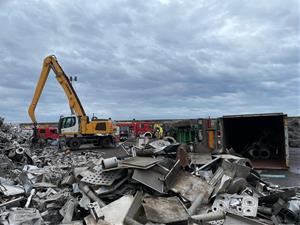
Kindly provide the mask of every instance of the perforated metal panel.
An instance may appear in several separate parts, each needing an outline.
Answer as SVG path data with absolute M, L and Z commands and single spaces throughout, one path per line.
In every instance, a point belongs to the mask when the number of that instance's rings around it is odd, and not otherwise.
M 115 180 L 119 178 L 120 172 L 118 171 L 113 171 L 109 172 L 99 172 L 91 173 L 81 179 L 81 181 L 87 183 L 97 185 L 101 185 L 108 186 L 112 185 Z

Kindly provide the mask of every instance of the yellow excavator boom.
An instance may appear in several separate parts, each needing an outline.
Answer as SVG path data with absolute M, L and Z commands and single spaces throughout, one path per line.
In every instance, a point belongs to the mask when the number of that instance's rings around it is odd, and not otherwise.
M 113 125 L 111 120 L 95 120 L 89 121 L 88 117 L 85 112 L 77 95 L 69 79 L 64 72 L 54 55 L 50 55 L 44 59 L 42 70 L 35 91 L 33 98 L 28 110 L 29 115 L 33 123 L 35 128 L 37 125 L 37 121 L 35 115 L 35 110 L 43 90 L 49 74 L 51 69 L 55 73 L 57 81 L 62 87 L 68 99 L 69 105 L 71 109 L 73 115 L 60 118 L 59 123 L 59 130 L 61 143 L 65 143 L 69 148 L 74 149 L 79 148 L 81 144 L 86 144 L 91 143 L 95 145 L 108 146 L 114 142 L 113 131 Z M 34 136 L 37 136 L 37 129 L 34 130 Z
M 86 118 L 86 116 L 85 112 L 77 95 L 73 88 L 73 87 L 68 78 L 59 64 L 55 56 L 53 55 L 49 55 L 51 56 L 47 56 L 44 60 L 42 69 L 39 80 L 37 84 L 33 98 L 28 110 L 28 113 L 32 121 L 36 126 L 37 122 L 35 115 L 35 110 L 40 97 L 48 77 L 50 70 L 52 69 L 56 76 L 56 78 L 59 83 L 62 87 L 68 99 L 71 110 L 78 116 L 81 116 L 84 121 Z

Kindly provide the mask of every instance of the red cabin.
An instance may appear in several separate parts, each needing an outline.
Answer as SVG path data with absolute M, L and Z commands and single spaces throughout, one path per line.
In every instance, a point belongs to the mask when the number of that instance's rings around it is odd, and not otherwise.
M 58 128 L 54 127 L 39 127 L 41 128 L 37 128 L 37 132 L 38 138 L 42 138 L 46 140 L 58 140 L 59 136 L 58 132 Z

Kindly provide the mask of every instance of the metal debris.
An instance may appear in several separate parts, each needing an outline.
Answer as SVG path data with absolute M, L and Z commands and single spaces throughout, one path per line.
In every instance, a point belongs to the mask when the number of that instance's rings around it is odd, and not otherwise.
M 181 201 L 176 197 L 147 197 L 145 198 L 144 199 L 143 208 L 144 208 L 147 220 L 157 223 L 162 223 L 164 224 L 177 222 L 181 222 L 181 224 L 187 224 L 187 221 L 189 217 L 187 210 Z
M 24 133 L 16 126 L 5 124 L 0 117 L 0 224 L 71 224 L 102 225 L 125 224 L 129 225 L 154 224 L 212 224 L 257 224 L 286 223 L 295 224 L 300 223 L 300 197 L 299 190 L 294 187 L 280 187 L 267 182 L 264 177 L 260 177 L 258 172 L 254 171 L 249 160 L 232 155 L 215 153 L 200 145 L 181 145 L 175 141 L 155 140 L 147 138 L 139 138 L 136 145 L 126 146 L 124 142 L 118 150 L 127 152 L 123 154 L 106 157 L 105 152 L 98 151 L 63 151 L 53 144 L 31 145 L 30 135 Z
M 244 216 L 255 217 L 257 212 L 258 204 L 258 199 L 254 197 L 245 195 L 246 196 L 238 195 L 234 194 L 234 195 L 225 194 L 221 194 L 216 197 L 216 198 L 212 206 L 212 211 L 215 212 L 220 211 L 224 211 L 224 212 L 229 210 L 231 211 L 235 211 L 236 214 L 240 214 Z

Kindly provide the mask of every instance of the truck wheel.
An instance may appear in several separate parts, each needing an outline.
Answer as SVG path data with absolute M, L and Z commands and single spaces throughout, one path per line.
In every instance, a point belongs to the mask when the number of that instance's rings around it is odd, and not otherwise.
M 72 150 L 78 149 L 80 147 L 81 143 L 79 139 L 78 138 L 74 138 L 69 141 L 69 145 Z
M 105 149 L 106 148 L 110 147 L 111 143 L 111 139 L 108 137 L 104 137 L 106 138 L 102 139 L 102 145 Z

